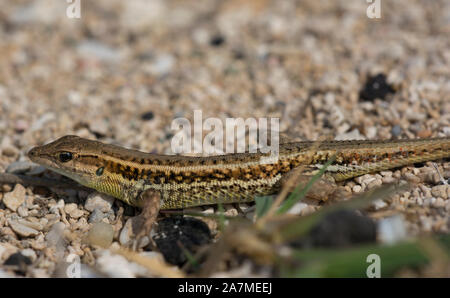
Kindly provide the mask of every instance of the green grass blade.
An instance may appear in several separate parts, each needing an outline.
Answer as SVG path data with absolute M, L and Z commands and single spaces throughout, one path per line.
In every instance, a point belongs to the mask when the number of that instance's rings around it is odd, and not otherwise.
M 273 196 L 261 196 L 263 197 L 259 197 L 255 198 L 256 208 L 256 212 L 257 218 L 259 218 L 266 214 L 267 212 L 270 208 L 273 203 Z
M 390 246 L 386 245 L 368 245 L 344 249 L 321 249 L 317 248 L 313 250 L 298 250 L 294 251 L 291 257 L 281 262 L 282 274 L 283 277 L 367 277 L 367 268 L 374 263 L 366 261 L 368 256 L 374 254 L 379 256 L 381 277 L 392 277 L 399 270 L 406 267 L 413 268 L 417 268 L 426 264 L 430 261 L 429 257 L 420 246 L 420 241 L 405 242 Z M 450 237 L 447 235 L 444 241 L 448 241 Z M 450 256 L 450 250 L 446 251 Z
M 316 181 L 324 174 L 328 166 L 330 166 L 335 160 L 335 156 L 332 156 L 324 165 L 308 182 L 303 188 L 302 184 L 297 185 L 293 192 L 292 192 L 280 207 L 277 211 L 277 214 L 283 214 L 287 212 L 293 205 L 305 197 L 308 192 Z

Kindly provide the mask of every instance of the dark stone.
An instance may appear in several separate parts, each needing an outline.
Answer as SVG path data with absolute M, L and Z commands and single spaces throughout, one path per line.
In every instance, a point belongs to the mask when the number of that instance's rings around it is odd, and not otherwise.
M 355 211 L 351 210 L 340 210 L 327 215 L 318 223 L 311 230 L 306 239 L 302 239 L 293 243 L 294 246 L 299 246 L 303 247 L 307 246 L 311 247 L 348 247 L 356 244 L 373 243 L 376 241 L 376 224 L 371 218 L 360 215 Z
M 198 219 L 189 217 L 168 217 L 170 218 L 165 218 L 158 222 L 155 236 L 152 237 L 158 248 L 168 263 L 181 266 L 188 260 L 184 251 L 187 250 L 191 255 L 195 255 L 195 253 L 200 246 L 210 243 L 212 238 L 211 233 L 207 225 L 202 221 Z
M 128 43 L 130 44 L 134 44 L 137 40 L 137 35 L 135 33 L 131 32 L 129 32 L 127 38 Z
M 367 101 L 373 101 L 377 98 L 384 100 L 389 93 L 396 93 L 392 86 L 387 83 L 385 74 L 379 74 L 374 77 L 369 77 L 363 88 L 360 92 L 360 99 Z
M 419 163 L 414 163 L 413 166 L 417 168 L 420 168 L 425 166 L 425 162 L 417 162 Z
M 242 50 L 241 50 L 235 49 L 237 50 L 233 50 L 233 55 L 234 59 L 240 60 L 245 58 L 246 56 L 244 51 Z
M 51 190 L 48 188 L 44 186 L 34 186 L 33 189 L 33 193 L 47 198 L 51 196 L 52 194 Z
M 211 38 L 210 43 L 210 45 L 213 46 L 218 47 L 225 43 L 225 38 L 221 35 L 217 34 L 219 35 L 215 35 Z
M 151 111 L 147 111 L 149 112 L 146 112 L 141 115 L 141 119 L 147 121 L 152 120 L 154 117 L 154 113 Z
M 32 262 L 30 258 L 23 255 L 19 252 L 13 254 L 8 257 L 3 264 L 5 266 L 13 266 L 15 267 L 14 271 L 18 274 L 24 275 L 26 272 L 27 266 L 32 264 Z

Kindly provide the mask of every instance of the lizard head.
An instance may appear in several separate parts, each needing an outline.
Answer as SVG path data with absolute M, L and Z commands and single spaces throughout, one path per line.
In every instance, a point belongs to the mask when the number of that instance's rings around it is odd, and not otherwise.
M 68 177 L 86 186 L 91 187 L 94 182 L 102 176 L 104 166 L 98 158 L 100 149 L 99 142 L 84 139 L 77 136 L 69 135 L 60 138 L 52 142 L 45 145 L 34 147 L 28 152 L 28 156 L 32 161 L 41 165 L 60 174 Z

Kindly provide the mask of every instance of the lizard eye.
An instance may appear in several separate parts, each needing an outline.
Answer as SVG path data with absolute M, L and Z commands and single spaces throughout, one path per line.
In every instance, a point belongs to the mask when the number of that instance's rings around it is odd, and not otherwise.
M 72 153 L 68 152 L 61 152 L 58 157 L 61 162 L 67 162 L 71 160 L 73 158 Z

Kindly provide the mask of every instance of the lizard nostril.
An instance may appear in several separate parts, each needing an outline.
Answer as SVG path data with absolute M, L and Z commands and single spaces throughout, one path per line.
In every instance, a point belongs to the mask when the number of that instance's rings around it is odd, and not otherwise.
M 27 155 L 29 156 L 27 157 L 32 157 L 36 156 L 36 150 L 37 149 L 33 148 L 31 149 L 30 149 Z

